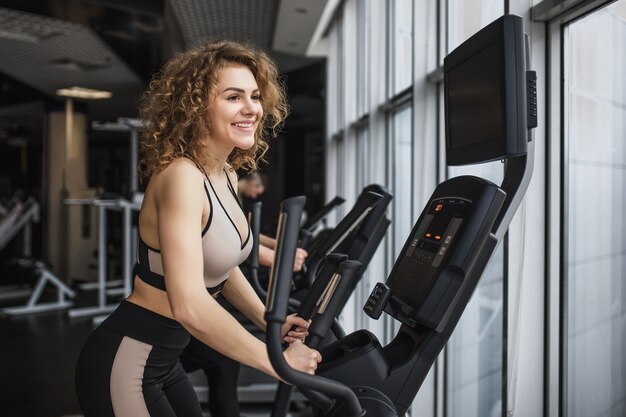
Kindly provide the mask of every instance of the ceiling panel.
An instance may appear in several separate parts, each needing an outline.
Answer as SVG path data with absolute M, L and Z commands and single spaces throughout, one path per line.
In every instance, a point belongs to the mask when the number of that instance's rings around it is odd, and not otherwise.
M 39 15 L 4 8 L 0 8 L 0 49 L 2 56 L 0 63 L 0 70 L 7 75 L 48 95 L 54 96 L 57 89 L 74 86 L 108 90 L 115 94 L 128 94 L 129 90 L 136 90 L 141 88 L 142 83 L 139 77 L 89 28 L 82 25 Z
M 181 31 L 187 45 L 194 45 L 206 39 L 228 39 L 250 43 L 266 50 L 270 50 L 274 31 L 279 0 L 213 0 L 209 1 L 191 0 L 169 0 L 170 7 L 176 17 Z
M 208 39 L 230 39 L 251 44 L 269 53 L 275 59 L 282 73 L 290 73 L 319 60 L 272 45 L 278 38 L 306 44 L 301 38 L 304 32 L 310 32 L 311 22 L 305 25 L 301 19 L 317 20 L 310 6 L 304 14 L 306 0 L 187 0 L 44 0 L 33 2 L 18 0 L 5 0 L 0 8 L 0 73 L 0 107 L 32 100 L 40 100 L 33 92 L 56 99 L 56 89 L 77 86 L 112 91 L 113 99 L 88 102 L 89 115 L 97 120 L 114 120 L 118 116 L 135 117 L 138 99 L 148 79 L 174 51 L 188 48 Z M 318 9 L 327 0 L 310 0 Z M 19 101 L 11 98 L 13 93 L 23 96 Z

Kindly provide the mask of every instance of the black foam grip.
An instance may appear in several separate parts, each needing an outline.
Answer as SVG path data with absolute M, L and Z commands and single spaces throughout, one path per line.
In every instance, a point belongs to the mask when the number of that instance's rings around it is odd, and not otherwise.
M 301 302 L 297 311 L 298 315 L 306 320 L 311 319 L 315 311 L 317 301 L 324 291 L 328 283 L 337 270 L 341 262 L 347 260 L 347 255 L 334 253 L 329 255 L 325 258 L 319 271 L 309 290 L 304 298 Z
M 291 278 L 297 245 L 298 235 L 303 208 L 306 201 L 305 196 L 297 196 L 283 201 L 281 205 L 278 228 L 276 236 L 277 241 L 274 260 L 270 275 L 265 317 L 266 321 L 271 321 L 283 323 L 287 313 Z
M 251 219 L 250 217 L 251 232 L 253 239 L 253 245 L 251 253 L 250 263 L 252 268 L 259 268 L 259 262 L 260 226 L 260 222 L 262 203 L 260 202 L 255 202 L 251 208 Z

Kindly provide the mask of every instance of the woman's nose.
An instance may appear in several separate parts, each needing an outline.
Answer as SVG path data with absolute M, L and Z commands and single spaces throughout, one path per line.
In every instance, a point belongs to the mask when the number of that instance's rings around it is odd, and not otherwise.
M 242 113 L 246 115 L 255 115 L 259 112 L 260 108 L 260 105 L 252 100 L 248 98 L 245 102 L 244 106 L 242 109 Z

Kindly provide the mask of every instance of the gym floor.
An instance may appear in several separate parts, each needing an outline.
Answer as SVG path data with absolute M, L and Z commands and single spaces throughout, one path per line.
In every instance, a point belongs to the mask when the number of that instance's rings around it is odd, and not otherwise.
M 92 330 L 91 318 L 69 319 L 64 312 L 49 312 L 17 317 L 0 317 L 0 417 L 77 417 L 81 416 L 74 390 L 74 370 L 76 359 L 85 340 Z M 269 416 L 271 404 L 248 403 L 242 405 L 242 417 L 254 417 Z M 301 412 L 293 411 L 289 417 L 310 417 L 310 412 L 306 410 Z M 2 302 L 0 308 L 8 304 Z M 205 416 L 211 415 L 206 411 Z

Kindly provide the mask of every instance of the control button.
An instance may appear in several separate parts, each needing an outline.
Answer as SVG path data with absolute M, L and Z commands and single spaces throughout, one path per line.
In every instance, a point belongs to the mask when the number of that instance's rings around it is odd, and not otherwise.
M 386 284 L 382 283 L 377 283 L 366 303 L 362 309 L 371 317 L 375 319 L 379 318 L 386 305 L 388 302 L 391 295 L 391 290 Z

